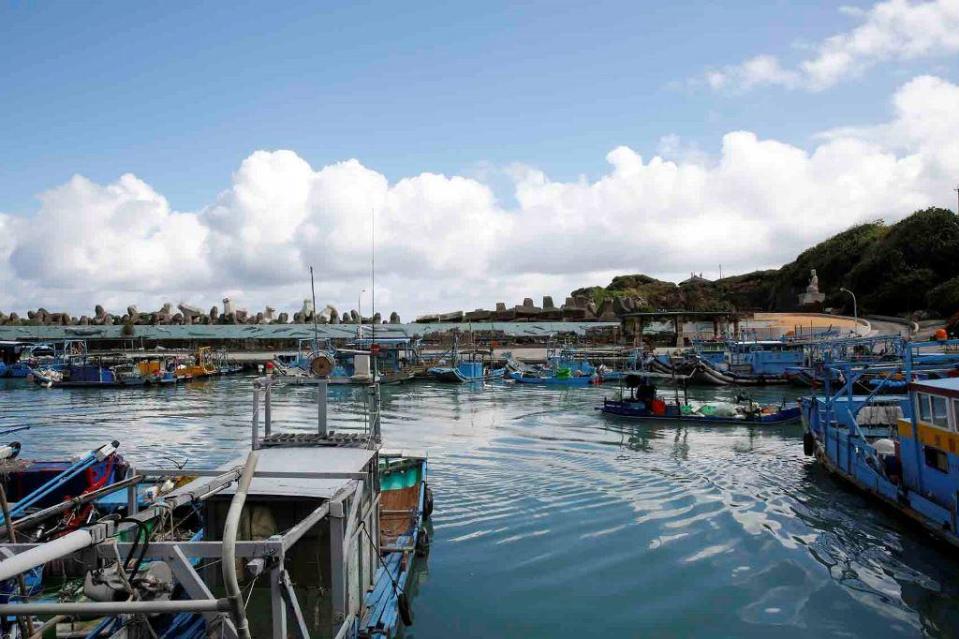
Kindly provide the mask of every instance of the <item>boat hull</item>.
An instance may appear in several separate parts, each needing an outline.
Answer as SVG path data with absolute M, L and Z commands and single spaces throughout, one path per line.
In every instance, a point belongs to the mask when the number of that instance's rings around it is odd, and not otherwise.
M 511 378 L 515 383 L 534 385 L 562 387 L 585 387 L 594 382 L 595 377 L 584 376 L 563 378 L 546 376 L 526 375 L 517 372 L 511 373 Z
M 358 626 L 358 637 L 366 639 L 389 639 L 400 635 L 404 625 L 404 616 L 410 614 L 407 610 L 409 591 L 413 584 L 411 577 L 418 558 L 426 556 L 429 546 L 429 536 L 426 525 L 432 510 L 432 496 L 427 483 L 427 462 L 425 458 L 403 457 L 393 459 L 381 457 L 381 464 L 385 462 L 386 469 L 380 469 L 380 502 L 382 507 L 380 516 L 381 556 L 371 589 L 364 599 L 364 612 Z
M 786 377 L 777 375 L 746 375 L 719 370 L 705 362 L 700 362 L 695 371 L 694 378 L 695 382 L 712 385 L 762 386 L 786 384 L 790 382 Z
M 750 426 L 779 425 L 798 422 L 801 418 L 801 411 L 799 407 L 794 407 L 782 410 L 776 413 L 751 417 L 727 417 L 700 415 L 684 415 L 680 412 L 675 410 L 671 413 L 656 415 L 647 409 L 630 406 L 630 402 L 607 401 L 598 409 L 606 415 L 646 422 L 681 422 L 685 424 L 741 425 Z

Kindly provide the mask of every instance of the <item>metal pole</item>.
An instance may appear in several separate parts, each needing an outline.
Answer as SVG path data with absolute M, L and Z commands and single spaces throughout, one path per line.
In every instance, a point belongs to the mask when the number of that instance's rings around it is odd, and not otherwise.
M 258 451 L 251 451 L 248 456 L 226 518 L 223 534 L 222 551 L 222 574 L 225 588 L 229 602 L 229 609 L 240 639 L 251 639 L 249 625 L 246 617 L 244 604 L 236 572 L 236 540 L 242 512 L 248 491 L 253 478 L 258 459 Z
M 851 291 L 845 288 L 841 288 L 840 291 L 848 293 L 852 298 L 854 306 L 854 318 L 856 326 L 856 334 L 858 334 L 858 313 L 857 302 L 855 294 Z
M 318 434 L 325 436 L 327 433 L 327 402 L 328 380 L 325 378 L 319 378 L 317 381 L 317 422 Z
M 270 437 L 272 424 L 272 384 L 268 381 L 266 388 L 264 402 L 264 429 L 266 437 Z
M 259 447 L 259 406 L 260 390 L 258 382 L 254 382 L 254 397 L 253 404 L 252 427 L 252 449 L 256 451 Z
M 10 513 L 9 505 L 4 487 L 0 483 L 0 504 L 4 517 L 5 522 L 7 522 L 6 531 L 11 543 L 16 544 L 17 541 L 15 529 Z M 17 618 L 21 633 L 25 632 L 28 636 L 32 636 L 34 632 L 33 619 L 28 616 L 25 624 L 23 618 Z M 17 582 L 21 598 L 25 601 L 29 594 L 24 577 L 21 573 L 17 577 Z

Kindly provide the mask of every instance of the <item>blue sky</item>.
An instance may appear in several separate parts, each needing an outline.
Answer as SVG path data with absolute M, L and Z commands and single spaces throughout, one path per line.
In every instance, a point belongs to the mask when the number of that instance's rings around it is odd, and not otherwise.
M 38 304 L 85 307 L 93 294 L 118 303 L 186 300 L 203 306 L 227 293 L 256 306 L 278 295 L 283 305 L 299 300 L 306 266 L 325 263 L 319 295 L 343 307 L 364 287 L 368 211 L 377 209 L 382 299 L 407 314 L 550 294 L 561 300 L 574 287 L 603 283 L 618 272 L 643 272 L 671 279 L 724 265 L 726 274 L 780 265 L 811 244 L 866 218 L 895 220 L 922 206 L 952 205 L 959 155 L 959 0 L 888 0 L 851 6 L 830 2 L 681 3 L 645 2 L 407 3 L 11 3 L 0 6 L 0 309 Z
M 707 151 L 715 151 L 723 132 L 742 128 L 804 146 L 812 133 L 843 123 L 879 121 L 889 109 L 885 98 L 901 79 L 881 72 L 822 96 L 775 89 L 740 97 L 675 87 L 711 66 L 732 64 L 763 50 L 792 55 L 795 42 L 818 40 L 852 23 L 831 2 L 691 3 L 634 2 L 424 3 L 187 3 L 14 3 L 0 9 L 0 139 L 0 211 L 26 213 L 37 207 L 34 195 L 78 173 L 103 182 L 132 170 L 186 211 L 201 207 L 226 183 L 239 160 L 256 149 L 292 148 L 315 166 L 355 157 L 393 179 L 427 170 L 450 174 L 469 172 L 479 163 L 528 162 L 560 180 L 605 171 L 604 154 L 623 143 L 649 157 L 663 135 L 676 134 Z

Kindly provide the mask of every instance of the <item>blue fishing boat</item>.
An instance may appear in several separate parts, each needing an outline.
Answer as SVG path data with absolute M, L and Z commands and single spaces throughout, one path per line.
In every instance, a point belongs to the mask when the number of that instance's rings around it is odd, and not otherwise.
M 452 367 L 439 366 L 428 368 L 427 373 L 430 378 L 436 381 L 452 383 L 466 383 L 503 378 L 506 368 L 490 368 L 480 361 L 461 361 Z
M 342 347 L 335 347 L 327 341 L 310 338 L 299 340 L 296 355 L 292 357 L 281 357 L 273 362 L 280 375 L 287 377 L 287 383 L 307 382 L 317 377 L 315 366 L 320 365 L 325 372 L 328 362 L 332 367 L 327 380 L 332 384 L 370 384 L 376 376 L 376 381 L 382 384 L 395 384 L 414 380 L 413 368 L 419 361 L 417 343 L 409 338 L 359 338 Z
M 553 370 L 549 369 L 532 370 L 510 372 L 510 377 L 514 382 L 522 384 L 564 387 L 585 387 L 599 382 L 599 377 L 594 374 L 578 374 L 568 369 Z
M 105 353 L 94 355 L 71 356 L 66 359 L 61 369 L 39 368 L 31 372 L 30 377 L 37 385 L 48 388 L 119 388 L 140 387 L 151 385 L 154 381 L 152 374 L 144 374 L 139 366 L 121 353 L 117 354 Z
M 656 385 L 650 380 L 663 375 L 652 373 L 631 373 L 626 375 L 618 399 L 604 398 L 603 405 L 597 409 L 606 415 L 656 423 L 660 421 L 726 425 L 776 425 L 799 421 L 801 413 L 798 405 L 788 406 L 785 401 L 778 405 L 761 405 L 744 396 L 739 396 L 736 402 L 710 402 L 695 404 L 689 401 L 684 384 L 684 401 L 680 402 L 679 387 L 674 388 L 674 399 L 670 401 L 658 395 Z
M 27 372 L 25 365 L 21 361 L 22 354 L 30 347 L 30 343 L 4 340 L 0 342 L 0 377 L 4 378 L 21 377 L 25 377 Z M 23 374 L 20 374 L 21 369 L 24 369 Z
M 861 374 L 845 363 L 826 364 L 840 369 L 845 382 L 837 391 L 827 378 L 824 382 L 825 396 L 803 398 L 804 452 L 816 458 L 827 470 L 921 525 L 932 534 L 959 547 L 959 516 L 956 499 L 959 487 L 959 378 L 908 382 L 906 395 L 881 395 L 876 390 L 867 395 L 854 394 L 855 383 Z M 911 347 L 905 351 L 907 375 L 911 366 Z
M 67 358 L 71 356 L 81 355 L 87 352 L 86 342 L 82 340 L 60 340 L 38 343 L 16 342 L 0 342 L 0 358 L 5 364 L 5 370 L 0 373 L 0 377 L 17 378 L 29 378 L 32 372 L 37 369 L 52 370 L 57 371 L 61 370 Z
M 380 507 L 380 565 L 374 577 L 372 590 L 364 597 L 365 611 L 359 623 L 359 637 L 385 639 L 396 636 L 403 624 L 412 626 L 412 616 L 408 597 L 415 560 L 427 556 L 430 542 L 426 524 L 433 511 L 433 495 L 427 483 L 427 465 L 425 456 L 419 456 L 381 451 L 379 469 L 381 491 Z
M 706 351 L 707 357 L 697 357 L 695 381 L 713 385 L 743 385 L 756 386 L 789 383 L 785 372 L 792 367 L 803 365 L 805 361 L 805 343 L 788 340 L 764 340 L 760 341 L 728 341 L 724 361 L 718 361 L 711 351 Z

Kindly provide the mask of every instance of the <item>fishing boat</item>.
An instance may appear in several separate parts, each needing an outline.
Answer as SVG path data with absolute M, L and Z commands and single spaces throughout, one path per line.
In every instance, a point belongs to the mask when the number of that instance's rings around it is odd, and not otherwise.
M 526 371 L 515 371 L 509 374 L 514 383 L 563 387 L 585 387 L 595 383 L 599 383 L 599 375 L 579 373 L 566 369 L 553 370 L 549 369 L 534 369 Z
M 683 384 L 684 401 L 680 401 L 678 385 L 674 389 L 674 399 L 670 401 L 659 396 L 652 379 L 662 377 L 662 374 L 640 372 L 626 375 L 618 400 L 605 398 L 599 410 L 606 415 L 650 422 L 668 421 L 675 422 L 728 425 L 776 425 L 799 421 L 802 414 L 798 405 L 788 406 L 785 401 L 778 405 L 761 405 L 746 396 L 738 396 L 735 402 L 710 402 L 690 403 Z
M 698 351 L 694 351 L 694 381 L 701 384 L 720 385 L 759 386 L 790 383 L 785 372 L 791 367 L 800 366 L 805 363 L 805 342 L 784 339 L 778 340 L 734 341 L 726 342 L 725 358 L 719 359 L 714 343 L 709 348 L 701 347 Z
M 218 374 L 218 369 L 212 361 L 212 349 L 209 347 L 199 347 L 193 355 L 184 360 L 180 360 L 176 368 L 175 373 L 176 377 L 181 381 L 188 381 L 201 379 Z
M 959 488 L 959 377 L 909 382 L 906 395 L 856 394 L 854 390 L 858 374 L 847 364 L 835 364 L 843 369 L 844 384 L 838 388 L 824 380 L 825 396 L 803 398 L 804 451 L 836 476 L 919 524 L 934 536 L 959 547 L 959 514 L 955 505 Z M 911 362 L 911 348 L 906 350 L 907 375 Z
M 79 636 L 124 638 L 132 636 L 171 638 L 321 636 L 352 639 L 394 637 L 412 622 L 409 598 L 413 570 L 429 549 L 426 524 L 433 506 L 424 454 L 383 450 L 380 445 L 378 386 L 370 386 L 368 427 L 354 432 L 332 432 L 326 426 L 326 381 L 320 378 L 316 432 L 279 433 L 270 417 L 274 379 L 266 378 L 255 381 L 251 449 L 247 455 L 218 468 L 136 468 L 118 465 L 95 486 L 78 485 L 76 494 L 60 501 L 52 494 L 63 487 L 66 468 L 42 484 L 49 503 L 28 495 L 11 506 L 1 498 L 9 542 L 0 543 L 0 581 L 7 588 L 0 598 L 0 613 L 7 636 L 24 637 L 54 632 L 54 627 Z M 93 451 L 86 464 L 117 458 L 114 449 Z M 70 466 L 71 478 L 85 479 L 91 466 Z M 63 526 L 63 521 L 75 521 L 83 525 Z
M 313 370 L 316 361 L 320 360 L 324 369 L 327 363 L 332 363 L 333 368 L 328 378 L 329 384 L 367 385 L 375 381 L 381 384 L 395 384 L 411 381 L 415 378 L 414 368 L 419 359 L 415 342 L 408 338 L 378 338 L 360 338 L 341 348 L 335 348 L 325 340 L 309 338 L 299 340 L 295 357 L 289 358 L 277 358 L 273 363 L 275 371 L 290 384 L 312 383 L 316 376 Z
M 0 342 L 0 366 L 1 370 L 0 377 L 15 378 L 29 378 L 34 370 L 41 369 L 51 371 L 60 371 L 69 357 L 86 354 L 87 350 L 86 342 L 82 340 L 60 340 L 38 343 L 4 341 Z
M 705 361 L 700 361 L 694 370 L 694 382 L 702 384 L 724 386 L 728 385 L 747 386 L 760 386 L 786 384 L 790 381 L 785 375 L 785 371 L 781 374 L 758 374 L 740 373 L 729 369 L 723 370 Z
M 141 375 L 151 383 L 159 385 L 172 385 L 177 383 L 180 379 L 176 374 L 178 363 L 177 356 L 166 356 L 139 360 L 137 363 L 138 370 Z
M 435 381 L 454 383 L 468 383 L 503 378 L 506 370 L 505 368 L 490 368 L 480 361 L 461 361 L 452 367 L 437 366 L 429 368 L 427 372 L 428 376 Z
M 17 341 L 4 340 L 0 342 L 0 378 L 6 378 L 25 377 L 29 369 L 24 362 L 21 362 L 21 356 L 30 347 L 29 343 Z
M 151 384 L 153 379 L 142 374 L 138 366 L 123 353 L 100 353 L 93 355 L 69 356 L 60 370 L 43 368 L 31 371 L 30 379 L 39 386 L 50 388 L 118 388 L 141 387 Z

